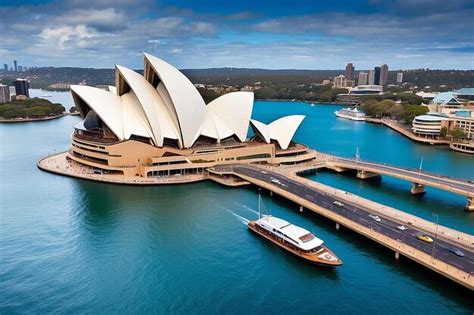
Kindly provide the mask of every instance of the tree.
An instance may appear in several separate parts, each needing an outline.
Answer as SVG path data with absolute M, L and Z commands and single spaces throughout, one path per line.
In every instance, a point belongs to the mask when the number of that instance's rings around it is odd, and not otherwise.
M 464 130 L 458 127 L 456 127 L 452 129 L 450 133 L 454 141 L 458 141 L 464 138 L 465 137 L 465 133 Z
M 440 133 L 440 137 L 445 138 L 448 132 L 448 128 L 445 126 L 441 128 Z
M 77 108 L 74 106 L 72 106 L 69 111 L 70 111 L 70 113 L 78 112 Z

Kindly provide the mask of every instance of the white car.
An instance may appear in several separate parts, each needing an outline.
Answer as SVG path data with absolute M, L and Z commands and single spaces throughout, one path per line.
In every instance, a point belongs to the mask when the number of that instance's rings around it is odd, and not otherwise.
M 374 220 L 378 222 L 382 221 L 381 220 L 379 216 L 375 215 L 369 215 L 369 217 L 370 217 Z
M 343 207 L 344 205 L 342 202 L 338 201 L 334 201 L 333 204 L 339 206 L 339 207 Z
M 408 228 L 403 225 L 399 225 L 401 226 L 397 226 L 397 230 L 398 229 L 402 231 L 404 231 L 408 229 Z

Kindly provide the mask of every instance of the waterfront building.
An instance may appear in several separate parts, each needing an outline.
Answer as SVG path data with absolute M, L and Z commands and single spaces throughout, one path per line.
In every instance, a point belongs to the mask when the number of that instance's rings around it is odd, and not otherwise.
M 348 80 L 352 80 L 354 79 L 354 75 L 355 67 L 354 68 L 353 63 L 349 63 L 346 65 L 345 72 L 345 78 Z
M 468 139 L 474 139 L 474 112 L 467 110 L 459 110 L 455 112 L 453 117 L 455 122 L 455 127 L 457 127 L 463 130 L 465 134 L 465 138 Z
M 379 67 L 374 67 L 374 84 L 380 84 L 380 76 L 381 68 Z
M 380 72 L 379 85 L 383 86 L 387 83 L 388 79 L 388 65 L 386 64 L 382 64 L 380 68 Z
M 458 108 L 462 107 L 462 103 L 457 99 L 453 92 L 445 92 L 437 94 L 433 99 L 432 102 L 433 106 L 434 105 L 446 108 Z
M 17 66 L 17 60 L 14 60 L 14 70 L 16 73 L 18 69 Z
M 375 85 L 375 70 L 369 70 L 368 75 L 368 85 Z
M 107 91 L 102 89 L 78 85 L 71 85 L 71 91 L 75 105 L 83 120 L 74 127 L 71 146 L 66 158 L 82 165 L 83 172 L 95 172 L 132 177 L 159 177 L 177 175 L 204 174 L 208 168 L 223 164 L 248 163 L 292 164 L 312 160 L 317 154 L 302 144 L 293 143 L 292 138 L 305 116 L 297 115 L 284 117 L 267 124 L 251 119 L 254 95 L 250 92 L 235 92 L 222 95 L 206 105 L 198 91 L 190 81 L 176 68 L 162 60 L 149 54 L 144 54 L 144 74 L 142 75 L 130 69 L 117 65 L 115 69 L 115 86 L 110 86 Z M 254 131 L 252 138 L 247 138 L 249 124 Z M 184 176 L 178 178 L 183 182 L 190 179 Z
M 383 87 L 379 85 L 364 85 L 360 86 L 357 86 L 353 88 L 350 88 L 348 93 L 337 94 L 336 101 L 340 103 L 352 105 L 358 105 L 362 103 L 361 100 L 362 96 L 367 95 L 379 95 L 383 94 Z
M 396 78 L 396 83 L 399 84 L 403 83 L 403 72 L 398 72 Z
M 432 138 L 436 138 L 440 136 L 441 128 L 445 127 L 449 129 L 449 122 L 452 121 L 449 117 L 439 113 L 431 113 L 431 112 L 425 115 L 420 115 L 415 117 L 412 123 L 412 129 L 414 133 L 420 136 Z
M 334 87 L 337 88 L 343 88 L 347 87 L 347 81 L 345 76 L 343 75 L 339 75 L 334 78 Z
M 454 97 L 459 101 L 465 103 L 473 103 L 474 101 L 474 88 L 462 88 L 452 92 Z
M 16 94 L 17 96 L 22 95 L 29 97 L 29 81 L 26 79 L 16 79 L 13 83 L 15 87 Z
M 368 83 L 368 73 L 361 71 L 360 73 L 359 71 L 358 80 L 358 84 L 359 86 L 363 85 L 367 85 Z
M 6 85 L 0 84 L 0 103 L 3 103 L 10 102 L 10 96 L 9 87 Z

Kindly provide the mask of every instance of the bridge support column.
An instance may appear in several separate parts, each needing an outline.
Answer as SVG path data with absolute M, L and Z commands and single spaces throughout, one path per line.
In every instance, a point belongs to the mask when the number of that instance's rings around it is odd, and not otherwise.
M 336 230 L 339 230 L 340 228 L 340 227 L 339 223 L 336 223 Z
M 465 207 L 466 211 L 474 211 L 474 197 L 468 197 L 467 200 L 466 209 Z
M 413 183 L 411 190 L 411 194 L 415 195 L 418 194 L 424 194 L 426 191 L 424 185 L 416 183 Z
M 366 179 L 374 177 L 380 176 L 380 174 L 367 171 L 362 170 L 358 170 L 357 173 L 356 177 L 360 179 Z
M 400 253 L 396 251 L 395 254 L 395 259 L 398 261 L 400 258 Z
M 300 205 L 299 210 L 301 212 L 303 212 L 303 206 Z
M 270 196 L 273 196 L 273 191 L 270 190 Z

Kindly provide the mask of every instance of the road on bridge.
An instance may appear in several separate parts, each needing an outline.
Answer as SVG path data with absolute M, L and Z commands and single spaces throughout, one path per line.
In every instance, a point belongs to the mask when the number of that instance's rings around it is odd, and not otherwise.
M 344 200 L 339 200 L 337 197 L 321 191 L 280 174 L 264 169 L 247 165 L 233 165 L 231 168 L 234 173 L 251 177 L 279 187 L 308 201 L 332 211 L 359 224 L 372 229 L 395 240 L 408 245 L 426 253 L 446 263 L 462 270 L 474 276 L 474 252 L 464 249 L 434 235 L 429 236 L 435 241 L 430 244 L 417 239 L 415 234 L 420 233 L 427 234 L 411 226 L 407 226 L 407 230 L 403 231 L 396 228 L 402 224 L 378 213 L 372 212 L 362 206 L 351 204 Z M 465 256 L 460 258 L 449 250 L 455 248 L 461 249 Z M 374 220 L 370 215 L 376 215 L 382 220 L 378 221 Z M 338 200 L 344 204 L 341 207 L 333 203 Z
M 398 167 L 371 162 L 353 159 L 341 158 L 333 156 L 329 156 L 325 162 L 330 163 L 340 166 L 357 170 L 364 170 L 376 173 L 383 174 L 409 180 L 413 182 L 446 190 L 470 197 L 474 197 L 474 171 L 466 176 L 471 176 L 471 178 L 467 180 L 459 179 L 418 170 Z

